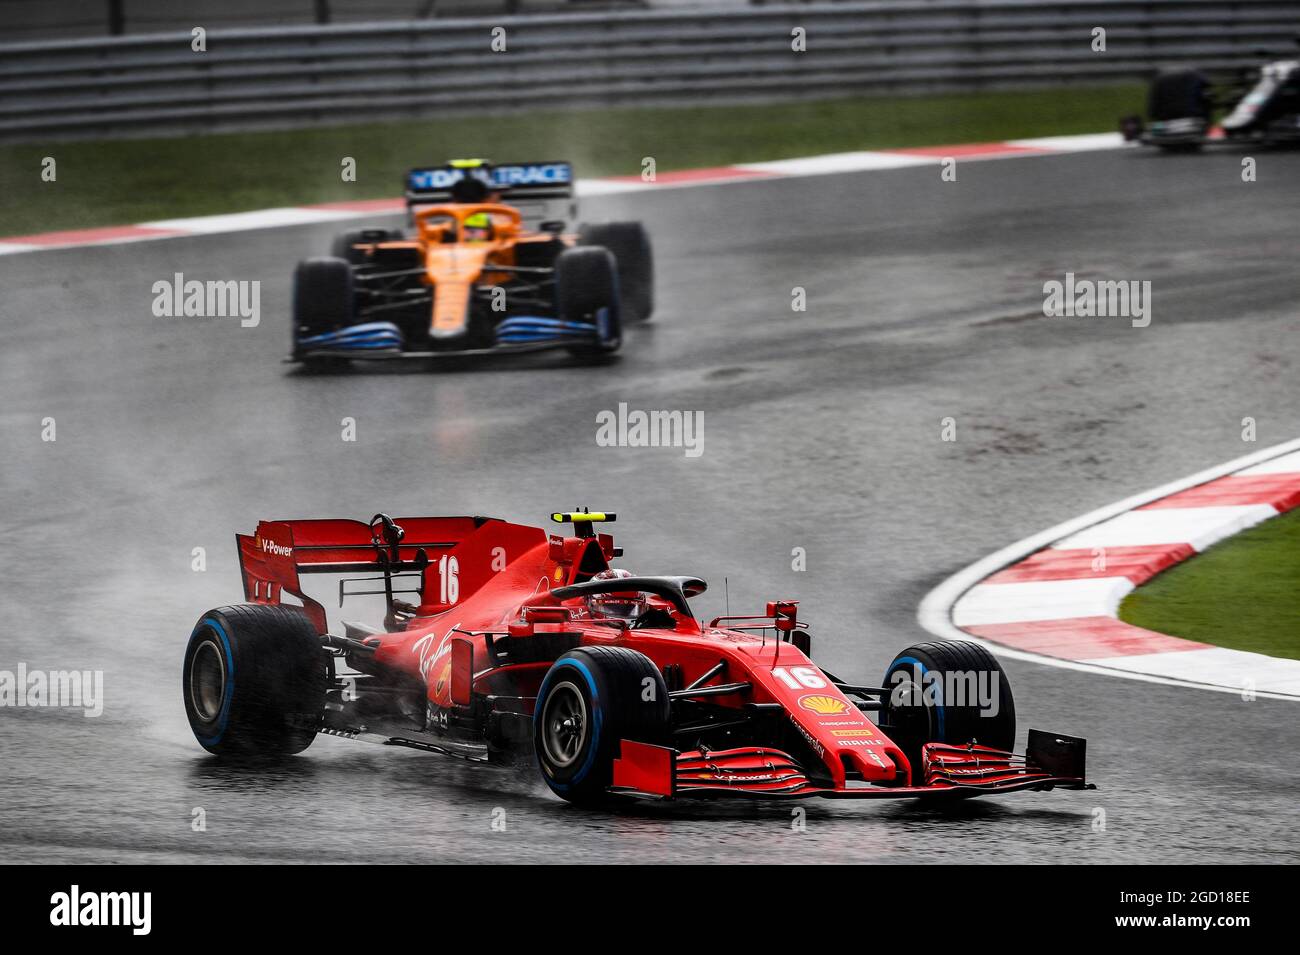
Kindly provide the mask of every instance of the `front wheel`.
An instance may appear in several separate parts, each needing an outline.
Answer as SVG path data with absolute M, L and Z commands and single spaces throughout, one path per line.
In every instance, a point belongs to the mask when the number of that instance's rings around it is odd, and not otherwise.
M 620 348 L 622 340 L 621 303 L 618 267 L 612 254 L 604 248 L 578 247 L 565 250 L 557 257 L 555 265 L 555 296 L 556 312 L 559 318 L 572 323 L 591 326 L 594 333 L 591 340 L 569 346 L 570 353 L 583 358 L 596 358 L 611 355 Z
M 620 740 L 654 743 L 667 742 L 671 704 L 662 674 L 648 657 L 627 647 L 582 647 L 565 653 L 551 666 L 539 690 L 534 713 L 534 744 L 538 763 L 547 784 L 557 795 L 576 804 L 597 804 L 608 800 L 614 761 L 618 756 Z
M 1207 127 L 1212 116 L 1211 100 L 1211 86 L 1206 76 L 1198 70 L 1184 70 L 1163 71 L 1153 79 L 1148 89 L 1148 118 L 1154 122 L 1194 119 L 1203 121 Z
M 182 678 L 183 699 L 189 723 L 201 747 L 217 755 L 285 756 L 299 753 L 312 743 L 324 708 L 329 662 L 314 626 L 298 609 L 275 605 L 246 604 L 215 609 L 203 615 L 192 631 L 184 658 Z
M 1150 141 L 1164 153 L 1188 153 L 1200 150 L 1203 140 L 1208 134 L 1212 118 L 1211 86 L 1206 76 L 1197 70 L 1176 70 L 1161 73 L 1154 78 L 1148 91 L 1148 109 Z
M 321 344 L 321 337 L 345 327 L 356 324 L 356 296 L 352 266 L 342 258 L 314 258 L 300 262 L 295 269 L 293 291 L 293 356 L 302 361 L 313 346 Z
M 902 749 L 912 767 L 915 780 L 920 772 L 922 746 L 929 741 L 961 746 L 971 742 L 1009 752 L 1015 744 L 1016 726 L 1014 702 L 1008 680 L 994 656 L 981 645 L 966 641 L 947 641 L 918 644 L 899 653 L 887 670 L 882 687 L 886 690 L 880 723 L 881 729 Z

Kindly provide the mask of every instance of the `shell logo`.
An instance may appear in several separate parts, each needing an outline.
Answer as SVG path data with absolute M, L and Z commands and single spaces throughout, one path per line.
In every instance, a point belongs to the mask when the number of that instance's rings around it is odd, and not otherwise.
M 829 695 L 805 695 L 799 699 L 798 703 L 801 708 L 823 716 L 838 715 L 848 712 L 849 706 L 844 701 Z

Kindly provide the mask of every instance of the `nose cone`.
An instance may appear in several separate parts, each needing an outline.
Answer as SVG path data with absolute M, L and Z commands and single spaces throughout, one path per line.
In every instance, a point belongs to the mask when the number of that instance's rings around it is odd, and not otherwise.
M 430 247 L 426 259 L 427 280 L 433 288 L 433 303 L 429 333 L 431 339 L 438 341 L 456 340 L 468 333 L 470 304 L 473 286 L 483 271 L 489 249 L 462 245 Z

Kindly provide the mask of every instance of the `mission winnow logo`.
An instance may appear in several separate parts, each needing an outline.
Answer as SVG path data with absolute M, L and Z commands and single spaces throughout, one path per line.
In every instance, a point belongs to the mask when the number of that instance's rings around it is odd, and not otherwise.
M 151 911 L 152 897 L 150 892 L 104 892 L 83 891 L 74 883 L 68 892 L 56 892 L 51 897 L 50 924 L 57 927 L 130 926 L 134 935 L 148 935 L 151 930 Z

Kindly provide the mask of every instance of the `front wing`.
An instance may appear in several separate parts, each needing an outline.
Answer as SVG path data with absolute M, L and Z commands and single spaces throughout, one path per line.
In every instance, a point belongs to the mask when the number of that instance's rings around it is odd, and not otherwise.
M 447 348 L 438 350 L 408 348 L 399 327 L 392 322 L 368 322 L 297 340 L 296 355 L 286 360 L 292 362 L 310 358 L 342 358 L 362 360 L 421 359 L 537 351 L 576 345 L 596 344 L 606 339 L 605 316 L 600 314 L 598 323 L 594 325 L 545 316 L 512 316 L 502 320 L 494 330 L 494 343 L 487 347 Z
M 684 751 L 625 740 L 621 742 L 621 758 L 615 761 L 611 793 L 651 799 L 740 797 L 773 799 L 828 798 L 876 798 L 961 797 L 1026 790 L 1077 789 L 1095 788 L 1085 780 L 1085 740 L 1031 729 L 1027 754 L 1021 755 L 972 744 L 963 747 L 932 742 L 923 746 L 922 769 L 924 785 L 890 786 L 848 783 L 841 789 L 814 784 L 794 758 L 779 750 L 763 747 L 748 747 L 719 751 Z

